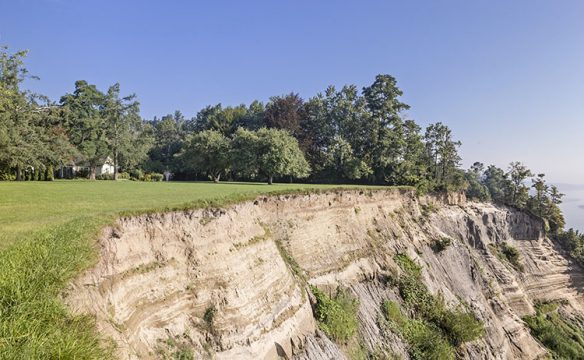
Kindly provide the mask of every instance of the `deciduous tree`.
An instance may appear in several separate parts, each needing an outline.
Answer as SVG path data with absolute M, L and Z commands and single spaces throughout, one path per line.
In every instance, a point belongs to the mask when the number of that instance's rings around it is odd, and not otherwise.
M 229 169 L 230 160 L 229 156 L 230 152 L 230 141 L 220 132 L 216 130 L 205 130 L 195 134 L 187 140 L 181 156 L 184 164 L 194 171 L 207 174 L 214 182 L 219 182 L 221 176 Z

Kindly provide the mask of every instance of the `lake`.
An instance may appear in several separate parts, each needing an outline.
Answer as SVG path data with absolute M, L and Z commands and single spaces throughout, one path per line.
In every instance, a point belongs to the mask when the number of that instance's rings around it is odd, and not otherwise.
M 560 206 L 564 214 L 566 221 L 566 227 L 568 228 L 572 227 L 581 231 L 584 231 L 584 184 L 580 185 L 574 184 L 557 184 L 560 191 L 565 194 L 563 202 Z

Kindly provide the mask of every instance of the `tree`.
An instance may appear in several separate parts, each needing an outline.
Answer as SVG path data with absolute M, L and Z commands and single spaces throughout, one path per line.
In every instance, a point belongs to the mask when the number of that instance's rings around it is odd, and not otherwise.
M 146 154 L 142 147 L 136 146 L 136 142 L 140 137 L 142 123 L 139 114 L 139 103 L 135 100 L 136 96 L 134 94 L 121 98 L 120 95 L 120 86 L 117 82 L 109 88 L 104 100 L 101 111 L 105 120 L 106 138 L 110 154 L 112 155 L 114 166 L 114 180 L 117 180 L 120 156 L 127 158 L 136 157 L 140 158 Z
M 384 181 L 388 173 L 392 171 L 400 161 L 401 151 L 403 148 L 403 121 L 400 115 L 403 111 L 409 109 L 409 106 L 398 99 L 404 94 L 397 86 L 397 82 L 395 78 L 390 75 L 381 74 L 376 76 L 374 83 L 371 86 L 363 88 L 363 95 L 370 113 L 366 123 L 366 127 L 369 134 L 370 143 L 366 147 L 366 152 L 371 155 L 371 164 L 376 173 L 375 176 L 377 182 Z
M 68 138 L 80 153 L 82 160 L 87 161 L 91 170 L 90 177 L 94 181 L 97 166 L 101 165 L 107 158 L 109 151 L 108 144 L 106 140 L 106 125 L 104 119 L 100 110 L 103 105 L 106 96 L 94 86 L 83 80 L 75 81 L 75 89 L 73 93 L 64 95 L 60 100 L 63 109 L 64 123 Z
M 237 128 L 237 124 L 244 122 L 248 115 L 248 109 L 244 104 L 234 107 L 229 107 L 223 108 L 221 104 L 218 104 L 214 106 L 208 106 L 203 109 L 197 114 L 195 122 L 195 131 L 210 130 L 215 130 L 219 131 L 226 136 L 230 136 Z
M 526 166 L 519 162 L 512 162 L 509 166 L 507 174 L 507 178 L 508 178 L 506 195 L 508 203 L 522 209 L 526 206 L 529 195 L 528 187 L 523 183 L 530 177 L 534 175 Z
M 536 178 L 532 179 L 532 186 L 535 190 L 535 195 L 534 197 L 535 203 L 532 207 L 535 213 L 541 217 L 543 215 L 546 198 L 548 190 L 549 189 L 544 178 L 546 174 L 539 173 Z
M 304 157 L 304 156 L 298 145 L 298 141 L 286 131 L 282 130 L 263 128 L 257 131 L 258 140 L 258 144 L 256 148 L 258 152 L 258 168 L 259 172 L 265 174 L 268 179 L 268 184 L 272 185 L 274 176 L 287 176 L 301 178 L 307 177 L 310 173 L 310 168 Z
M 181 156 L 185 165 L 197 172 L 206 173 L 215 183 L 219 182 L 221 175 L 227 171 L 230 163 L 230 142 L 221 132 L 214 130 L 205 130 L 195 134 L 187 140 Z
M 548 222 L 551 232 L 556 233 L 564 228 L 565 222 L 563 215 L 558 205 L 562 203 L 562 198 L 564 194 L 560 193 L 557 187 L 552 185 L 551 187 L 546 184 L 545 175 L 541 173 L 532 179 L 532 187 L 535 191 L 534 195 L 530 197 L 527 203 L 528 209 Z
M 153 143 L 148 154 L 148 160 L 145 166 L 148 171 L 162 172 L 167 171 L 175 171 L 180 169 L 177 163 L 178 158 L 176 156 L 181 150 L 187 133 L 187 129 L 190 125 L 185 121 L 183 122 L 182 114 L 176 110 L 174 115 L 166 115 L 159 120 L 155 118 L 154 120 L 150 122 L 151 127 L 145 128 L 145 132 L 152 131 Z
M 271 98 L 270 101 L 266 107 L 264 116 L 266 127 L 287 130 L 292 136 L 298 136 L 300 125 L 305 115 L 304 112 L 304 100 L 297 94 L 291 93 L 284 96 L 276 96 Z
M 446 189 L 450 185 L 455 183 L 455 180 L 459 174 L 456 170 L 458 169 L 461 159 L 458 153 L 458 148 L 461 144 L 460 141 L 454 141 L 452 138 L 452 131 L 445 125 L 439 122 L 427 127 L 424 138 L 425 139 L 427 156 L 429 168 L 434 180 L 438 186 Z
M 421 128 L 412 120 L 405 120 L 403 127 L 403 137 L 402 146 L 400 160 L 393 168 L 393 170 L 385 180 L 392 185 L 416 185 L 422 182 L 427 175 L 427 171 L 424 160 L 424 145 L 420 132 Z
M 154 144 L 155 139 L 153 126 L 149 123 L 140 121 L 135 124 L 135 126 L 129 135 L 129 142 L 124 145 L 130 148 L 120 152 L 119 167 L 125 171 L 131 171 L 131 170 L 143 167 L 149 159 L 149 154 Z
M 273 183 L 273 178 L 285 176 L 302 178 L 307 177 L 310 173 L 310 167 L 305 159 L 303 154 L 298 145 L 298 141 L 285 130 L 263 128 L 255 132 L 239 129 L 234 135 L 232 148 L 234 169 L 239 172 L 248 176 L 263 175 L 267 177 L 269 185 Z
M 258 174 L 258 159 L 259 155 L 258 151 L 259 140 L 256 131 L 252 131 L 242 128 L 238 128 L 234 134 L 231 143 L 231 149 L 230 153 L 231 163 L 231 170 L 241 177 L 249 179 L 254 179 Z
M 327 162 L 330 158 L 328 151 L 331 147 L 331 143 L 335 136 L 341 136 L 336 120 L 331 112 L 331 95 L 335 92 L 333 87 L 329 87 L 326 92 L 326 96 L 321 93 L 309 99 L 304 105 L 304 109 L 305 115 L 300 124 L 300 128 L 298 136 L 299 145 L 303 150 L 310 165 L 314 172 L 314 177 L 320 180 L 329 180 L 329 174 L 326 168 Z M 356 154 L 356 149 L 352 147 L 355 156 Z
M 245 115 L 237 118 L 234 120 L 233 127 L 235 129 L 242 127 L 254 131 L 266 126 L 264 112 L 265 114 L 265 107 L 263 103 L 255 99 L 249 106 Z
M 485 170 L 482 182 L 487 188 L 489 192 L 490 196 L 493 201 L 502 203 L 505 202 L 505 195 L 508 181 L 507 176 L 503 170 L 493 165 L 491 165 Z
M 484 164 L 479 162 L 475 162 L 468 171 L 465 172 L 465 178 L 468 184 L 466 195 L 468 198 L 472 198 L 476 199 L 480 201 L 488 201 L 491 199 L 488 187 L 484 183 L 485 174 Z
M 372 173 L 372 169 L 364 162 L 356 157 L 349 142 L 337 135 L 333 140 L 327 155 L 328 155 L 326 166 L 329 169 L 331 178 L 346 179 L 359 179 L 367 176 Z
M 40 115 L 37 111 L 37 107 L 34 101 L 35 94 L 19 89 L 21 84 L 27 78 L 37 79 L 28 74 L 28 70 L 23 66 L 27 51 L 21 51 L 11 54 L 6 47 L 0 47 L 0 111 L 0 149 L 0 165 L 16 169 L 16 180 L 23 180 L 23 170 L 34 166 L 38 167 L 41 161 L 39 154 L 45 146 L 42 142 L 43 134 L 46 129 L 39 125 Z

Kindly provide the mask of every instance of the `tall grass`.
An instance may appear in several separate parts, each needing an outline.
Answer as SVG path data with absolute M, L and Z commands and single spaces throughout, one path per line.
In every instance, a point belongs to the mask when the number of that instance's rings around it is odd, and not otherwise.
M 89 241 L 95 234 L 104 220 L 81 218 L 65 224 L 41 231 L 0 253 L 0 359 L 106 359 L 111 357 L 111 347 L 100 341 L 91 318 L 71 315 L 60 300 L 60 295 L 67 282 L 82 269 L 93 262 L 95 255 Z

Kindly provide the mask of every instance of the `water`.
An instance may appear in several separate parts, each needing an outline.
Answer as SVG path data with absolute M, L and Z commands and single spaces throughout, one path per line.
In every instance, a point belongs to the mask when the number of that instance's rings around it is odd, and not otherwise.
M 581 231 L 584 232 L 584 184 L 557 184 L 560 191 L 565 194 L 563 202 L 560 206 L 564 214 L 566 222 L 566 228 L 572 227 Z

